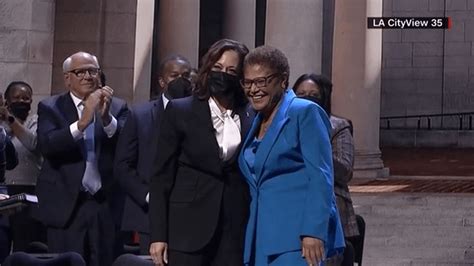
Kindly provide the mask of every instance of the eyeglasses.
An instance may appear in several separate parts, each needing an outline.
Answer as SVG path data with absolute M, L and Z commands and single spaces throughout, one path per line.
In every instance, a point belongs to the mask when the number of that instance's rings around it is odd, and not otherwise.
M 254 80 L 244 79 L 240 81 L 241 86 L 245 89 L 250 89 L 252 86 L 254 83 L 257 88 L 262 88 L 268 86 L 268 85 L 271 81 L 272 78 L 277 76 L 281 74 L 278 73 L 274 73 L 265 77 L 261 77 L 253 79 Z
M 91 68 L 87 69 L 78 69 L 69 71 L 67 72 L 72 73 L 78 77 L 78 78 L 83 79 L 87 73 L 92 77 L 97 77 L 100 71 L 100 69 L 96 68 Z

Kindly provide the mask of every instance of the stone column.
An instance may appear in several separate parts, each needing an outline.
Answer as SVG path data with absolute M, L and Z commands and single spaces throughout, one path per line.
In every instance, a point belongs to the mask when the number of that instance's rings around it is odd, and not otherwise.
M 143 102 L 148 100 L 150 96 L 151 79 L 153 36 L 155 1 L 153 0 L 137 0 L 137 13 L 136 17 L 135 40 L 134 65 L 133 84 L 133 102 Z
M 292 86 L 295 80 L 302 74 L 310 72 L 321 73 L 322 55 L 323 13 L 323 0 L 302 0 L 298 1 L 278 0 L 267 1 L 267 10 L 266 29 L 265 44 L 274 46 L 283 51 L 289 59 L 290 67 L 290 86 Z
M 245 44 L 250 49 L 254 48 L 255 44 L 256 11 L 256 0 L 226 0 L 224 6 L 224 18 L 223 37 L 232 39 L 237 40 Z
M 354 177 L 361 178 L 378 178 L 388 176 L 388 168 L 384 168 L 379 147 L 380 88 L 382 53 L 382 30 L 368 30 L 366 20 L 368 16 L 382 17 L 382 2 L 378 0 L 367 0 L 365 1 L 336 1 L 333 63 L 333 96 L 332 101 L 333 113 L 346 117 L 352 120 L 354 127 L 355 148 L 356 152 Z
M 36 112 L 37 102 L 51 94 L 53 50 L 55 6 L 55 0 L 31 0 L 27 1 L 13 0 L 1 0 L 0 5 L 0 90 L 3 92 L 11 81 L 24 81 L 30 84 L 33 88 L 33 112 Z
M 98 58 L 101 67 L 106 76 L 107 84 L 114 89 L 114 95 L 131 102 L 134 97 L 134 68 L 136 16 L 137 0 L 88 0 L 87 4 L 83 1 L 55 0 L 56 9 L 53 63 L 53 79 L 52 94 L 60 93 L 65 91 L 62 70 L 62 64 L 65 58 L 78 51 L 83 51 L 95 54 Z
M 159 15 L 159 41 L 158 55 L 160 59 L 172 53 L 178 53 L 188 58 L 193 66 L 197 67 L 199 59 L 198 47 L 199 41 L 199 27 L 200 23 L 199 16 L 200 1 L 178 0 L 160 0 Z

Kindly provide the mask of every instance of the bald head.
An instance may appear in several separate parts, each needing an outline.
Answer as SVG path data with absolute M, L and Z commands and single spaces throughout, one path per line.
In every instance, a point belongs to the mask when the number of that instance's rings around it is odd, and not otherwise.
M 83 59 L 88 60 L 95 62 L 96 67 L 99 68 L 100 68 L 97 57 L 93 55 L 86 52 L 80 51 L 66 58 L 63 63 L 63 73 L 69 72 L 70 71 L 74 69 L 72 66 L 72 62 L 75 61 Z
M 77 97 L 81 99 L 84 99 L 92 92 L 100 87 L 100 69 L 97 57 L 93 55 L 86 52 L 78 52 L 65 59 L 63 65 L 64 81 L 67 88 Z

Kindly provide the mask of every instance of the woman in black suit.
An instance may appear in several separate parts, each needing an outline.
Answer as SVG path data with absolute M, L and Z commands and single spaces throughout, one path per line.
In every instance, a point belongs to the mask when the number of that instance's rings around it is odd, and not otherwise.
M 171 101 L 166 108 L 156 149 L 158 153 L 155 159 L 156 164 L 152 172 L 150 196 L 150 211 L 151 239 L 150 253 L 156 265 L 185 266 L 199 266 L 216 265 L 239 266 L 243 265 L 242 259 L 243 239 L 248 210 L 248 188 L 238 168 L 236 159 L 241 145 L 253 118 L 239 84 L 242 74 L 242 64 L 244 56 L 249 52 L 246 46 L 233 40 L 224 39 L 214 43 L 204 57 L 193 96 Z

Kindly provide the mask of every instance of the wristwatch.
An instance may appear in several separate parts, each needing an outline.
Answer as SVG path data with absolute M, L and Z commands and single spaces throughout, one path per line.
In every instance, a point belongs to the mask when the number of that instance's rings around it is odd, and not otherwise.
M 10 124 L 14 123 L 15 119 L 15 117 L 11 115 L 9 115 L 8 118 L 9 125 Z

